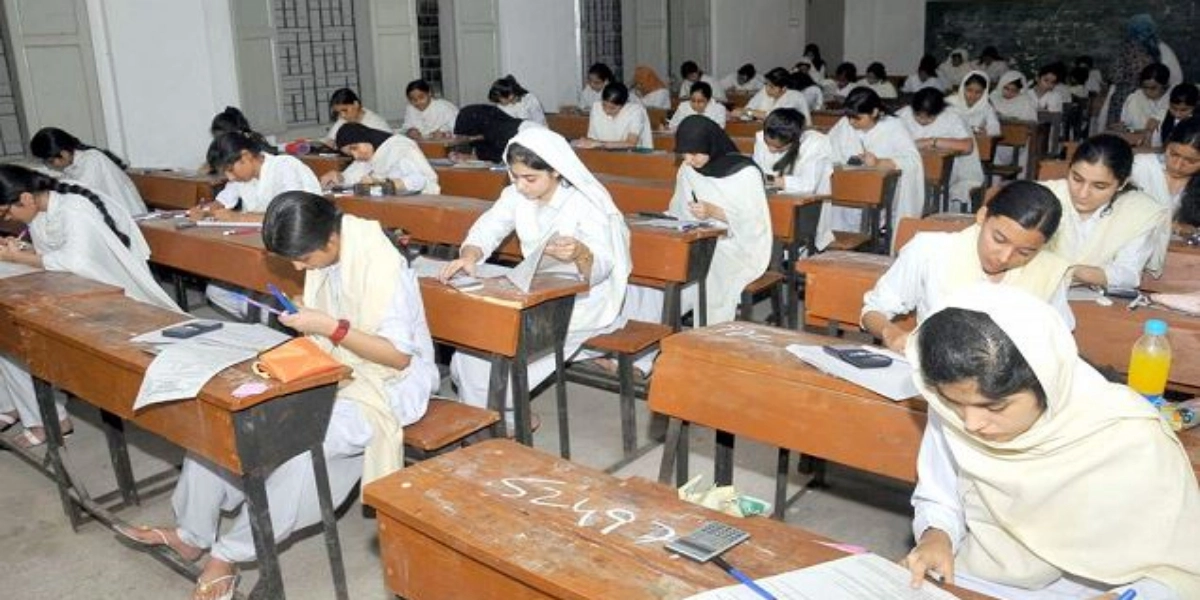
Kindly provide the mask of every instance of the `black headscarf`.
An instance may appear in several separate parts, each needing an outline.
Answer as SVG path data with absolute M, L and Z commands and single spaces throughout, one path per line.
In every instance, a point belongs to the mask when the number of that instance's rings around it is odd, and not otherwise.
M 394 134 L 371 128 L 358 123 L 344 123 L 338 130 L 336 136 L 335 143 L 338 149 L 346 147 L 347 145 L 359 143 L 369 143 L 376 150 Z
M 482 139 L 470 142 L 478 159 L 501 163 L 505 147 L 511 138 L 518 133 L 522 120 L 512 117 L 494 105 L 488 104 L 467 105 L 460 109 L 454 127 L 455 134 L 467 136 L 482 136 Z
M 702 115 L 692 115 L 683 120 L 676 131 L 675 142 L 675 152 L 679 154 L 691 153 L 709 155 L 709 161 L 697 171 L 707 177 L 724 178 L 748 167 L 757 167 L 751 158 L 740 153 L 737 147 L 723 129 L 710 119 Z

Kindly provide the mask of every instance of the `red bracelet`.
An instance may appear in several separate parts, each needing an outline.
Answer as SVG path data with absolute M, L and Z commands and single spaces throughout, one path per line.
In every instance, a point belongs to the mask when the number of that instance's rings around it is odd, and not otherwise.
M 338 345 L 341 343 L 350 331 L 350 322 L 346 319 L 339 319 L 337 325 L 337 326 L 329 338 L 333 344 Z

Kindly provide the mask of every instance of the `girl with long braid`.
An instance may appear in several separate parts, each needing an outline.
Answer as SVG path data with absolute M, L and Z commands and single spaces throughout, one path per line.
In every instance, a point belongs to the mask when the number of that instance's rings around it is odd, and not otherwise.
M 77 184 L 65 182 L 18 165 L 0 165 L 0 216 L 5 220 L 15 220 L 26 224 L 31 235 L 32 248 L 13 238 L 0 240 L 0 260 L 53 271 L 65 271 L 122 288 L 127 297 L 173 310 L 180 310 L 152 276 L 146 262 L 149 257 L 149 248 L 132 218 L 125 210 L 104 200 L 98 193 Z M 25 366 L 0 353 L 0 427 L 10 426 L 19 420 L 25 429 L 15 442 L 22 447 L 40 446 L 46 439 L 37 407 L 31 378 Z M 64 408 L 60 403 L 57 412 L 65 433 L 73 430 Z

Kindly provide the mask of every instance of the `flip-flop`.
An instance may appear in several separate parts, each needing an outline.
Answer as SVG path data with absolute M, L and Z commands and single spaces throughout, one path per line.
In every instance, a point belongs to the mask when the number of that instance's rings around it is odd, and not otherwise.
M 0 433 L 5 431 L 21 421 L 18 416 L 14 416 L 8 413 L 0 413 Z
M 240 578 L 240 573 L 235 569 L 234 573 L 206 581 L 198 581 L 195 589 L 193 593 L 193 599 L 199 595 L 203 595 L 207 596 L 213 589 L 219 585 L 223 585 L 226 581 L 231 581 L 228 588 L 219 596 L 213 597 L 213 600 L 232 600 L 236 591 Z
M 140 549 L 164 547 L 172 552 L 182 560 L 192 562 L 198 561 L 204 553 L 204 549 L 198 549 L 195 558 L 185 556 L 172 546 L 163 528 L 151 527 L 143 525 L 129 527 L 122 525 L 116 525 L 113 529 L 118 535 L 120 539 L 131 543 Z M 154 541 L 148 541 L 139 537 L 134 534 L 134 531 L 152 532 L 158 539 Z
M 39 438 L 29 429 L 26 429 L 12 439 L 13 444 L 24 450 L 29 450 L 43 445 L 47 442 L 45 437 Z M 64 439 L 71 437 L 74 432 L 73 427 L 69 430 L 62 431 L 62 435 Z

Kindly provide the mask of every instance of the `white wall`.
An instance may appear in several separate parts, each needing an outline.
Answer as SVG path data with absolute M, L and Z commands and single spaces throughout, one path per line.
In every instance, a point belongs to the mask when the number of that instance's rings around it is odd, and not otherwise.
M 861 75 L 870 62 L 882 61 L 890 74 L 909 74 L 915 72 L 917 64 L 924 51 L 925 23 L 925 0 L 845 0 L 845 33 L 844 60 L 855 63 Z
M 583 80 L 578 38 L 578 20 L 574 1 L 560 0 L 501 0 L 499 6 L 499 30 L 500 64 L 502 75 L 512 73 L 522 86 L 534 93 L 542 103 L 546 111 L 555 111 L 562 104 L 575 104 Z M 468 98 L 462 101 L 485 102 L 487 98 Z
M 790 68 L 802 55 L 805 42 L 805 0 L 741 0 L 737 2 L 713 0 L 711 26 L 712 30 L 714 63 L 706 68 L 717 79 L 728 75 L 747 62 L 754 64 L 760 75 L 775 67 Z
M 228 3 L 214 0 L 87 0 L 96 54 L 98 76 L 109 146 L 135 166 L 174 167 L 194 167 L 200 164 L 209 142 L 210 119 L 227 105 L 238 105 L 238 89 Z

